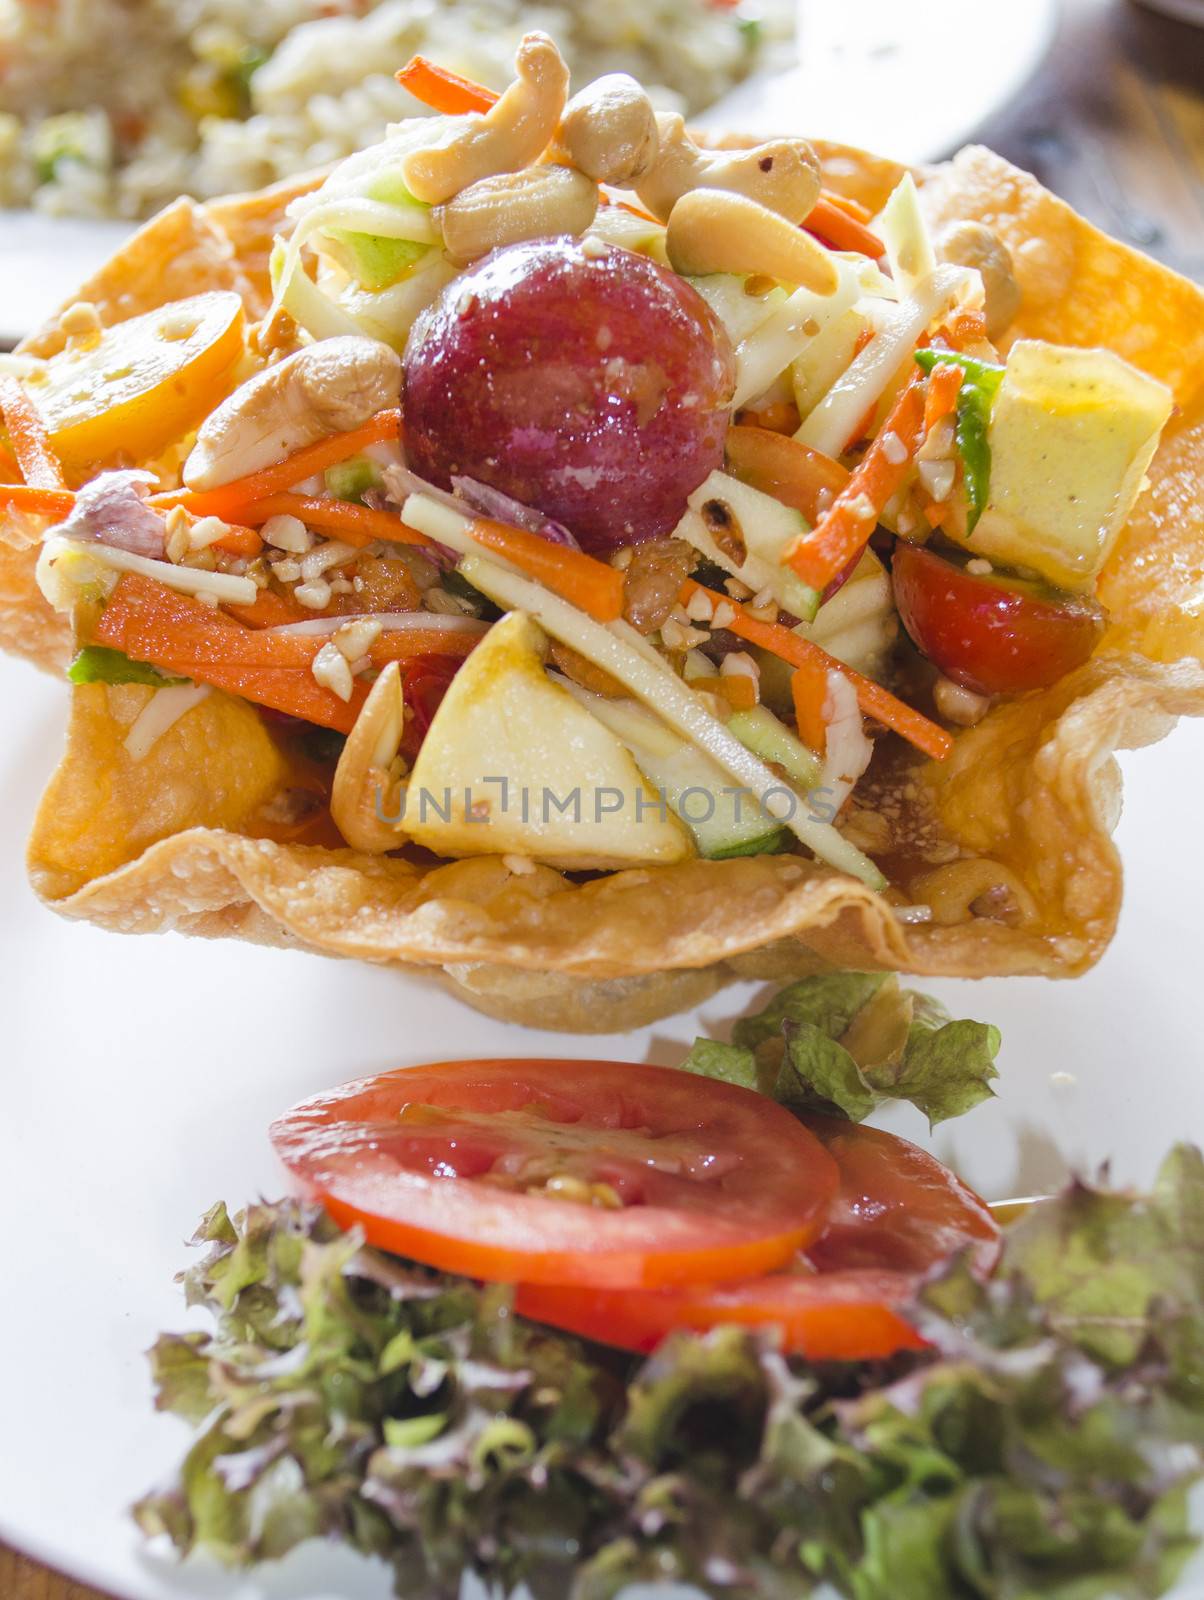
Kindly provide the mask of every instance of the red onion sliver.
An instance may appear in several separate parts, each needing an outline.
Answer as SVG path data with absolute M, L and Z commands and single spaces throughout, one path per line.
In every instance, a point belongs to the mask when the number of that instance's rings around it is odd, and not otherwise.
M 581 548 L 577 540 L 564 525 L 485 484 L 464 476 L 453 476 L 451 480 L 455 495 L 471 508 L 492 519 L 538 535 L 552 544 L 577 550 Z
M 75 504 L 69 515 L 55 531 L 67 537 L 104 545 L 146 558 L 162 560 L 165 552 L 165 525 L 163 517 L 145 504 L 145 497 L 157 480 L 146 471 L 121 470 L 102 473 L 77 491 Z

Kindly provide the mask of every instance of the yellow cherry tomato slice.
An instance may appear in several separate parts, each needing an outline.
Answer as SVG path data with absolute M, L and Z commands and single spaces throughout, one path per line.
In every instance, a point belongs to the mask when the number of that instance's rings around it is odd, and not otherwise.
M 23 381 L 46 424 L 53 448 L 73 475 L 120 453 L 126 460 L 147 461 L 199 423 L 229 391 L 234 368 L 245 349 L 243 304 L 238 294 L 211 290 L 105 328 L 93 338 L 76 339 Z

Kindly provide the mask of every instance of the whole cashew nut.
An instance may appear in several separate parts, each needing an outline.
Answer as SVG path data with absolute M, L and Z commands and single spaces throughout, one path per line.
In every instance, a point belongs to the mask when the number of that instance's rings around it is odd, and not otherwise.
M 322 438 L 359 427 L 385 407 L 396 404 L 401 382 L 401 359 L 386 343 L 366 337 L 345 335 L 319 341 L 260 371 L 237 389 L 204 421 L 182 472 L 189 489 L 211 489 L 272 465 Z
M 518 172 L 495 175 L 468 186 L 443 207 L 439 215 L 446 252 L 456 264 L 467 264 L 502 246 L 558 234 L 582 235 L 594 220 L 598 205 L 597 184 L 583 173 L 560 165 L 542 164 Z
M 788 222 L 798 225 L 810 213 L 819 197 L 821 184 L 819 162 L 809 143 L 801 139 L 776 139 L 744 151 L 705 151 L 690 139 L 681 116 L 676 114 L 661 114 L 658 118 L 659 153 L 652 167 L 634 187 L 642 203 L 663 221 L 667 219 L 678 199 L 692 190 L 703 188 L 726 190 L 747 196 L 785 217 Z
M 399 663 L 391 662 L 380 674 L 359 713 L 339 759 L 334 778 L 330 804 L 331 817 L 349 846 L 367 853 L 381 853 L 396 848 L 405 840 L 401 829 L 389 820 L 399 814 L 403 786 L 394 766 L 404 726 L 404 707 Z
M 564 109 L 570 74 L 553 41 L 545 33 L 533 32 L 524 36 L 515 55 L 516 79 L 484 116 L 467 124 L 448 144 L 412 152 L 403 165 L 403 178 L 407 188 L 419 201 L 441 205 L 478 180 L 504 172 L 515 172 L 535 162 L 543 154 L 556 131 Z
M 648 174 L 659 153 L 658 121 L 651 100 L 636 80 L 623 72 L 600 76 L 574 96 L 565 109 L 558 140 L 569 162 L 592 179 L 621 187 Z
M 936 240 L 936 253 L 939 261 L 976 268 L 982 276 L 988 338 L 996 340 L 1007 330 L 1020 310 L 1022 296 L 1015 274 L 1012 256 L 1006 245 L 992 229 L 978 222 L 962 221 L 951 224 Z
M 729 273 L 738 275 L 763 274 L 826 296 L 834 293 L 840 280 L 834 258 L 821 244 L 780 215 L 742 194 L 710 189 L 696 189 L 680 197 L 669 216 L 665 248 L 673 268 L 684 276 Z

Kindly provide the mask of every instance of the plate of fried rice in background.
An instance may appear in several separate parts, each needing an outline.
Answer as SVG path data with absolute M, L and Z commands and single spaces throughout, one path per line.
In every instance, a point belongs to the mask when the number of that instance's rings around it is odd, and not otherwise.
M 1017 90 L 1039 62 L 1050 40 L 1056 0 L 1012 0 L 1005 35 L 990 40 L 991 78 L 957 71 L 966 19 L 953 0 L 931 0 L 922 8 L 863 5 L 851 32 L 846 10 L 828 0 L 799 0 L 805 65 L 794 67 L 795 6 L 788 0 L 576 0 L 146 0 L 0 0 L 0 343 L 14 343 L 105 261 L 135 224 L 181 193 L 203 198 L 249 190 L 338 159 L 379 137 L 386 124 L 422 111 L 392 74 L 418 51 L 493 87 L 505 86 L 517 40 L 529 28 L 543 28 L 560 41 L 578 83 L 605 71 L 631 71 L 659 103 L 718 129 L 824 134 L 864 148 L 887 148 L 915 162 L 945 153 Z M 916 96 L 917 75 L 942 83 L 940 94 Z

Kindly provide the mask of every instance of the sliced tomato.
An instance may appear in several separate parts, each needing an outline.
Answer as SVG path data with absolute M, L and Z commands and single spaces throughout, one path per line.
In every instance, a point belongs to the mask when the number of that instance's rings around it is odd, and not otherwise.
M 780 1106 L 755 1092 L 668 1069 L 608 1061 L 540 1059 L 462 1061 L 395 1071 L 348 1085 L 300 1104 L 272 1125 L 272 1142 L 302 1189 L 320 1200 L 340 1226 L 361 1225 L 370 1243 L 445 1270 L 487 1280 L 633 1288 L 737 1278 L 776 1269 L 819 1234 L 838 1185 L 836 1164 L 813 1135 Z
M 1038 584 L 992 575 L 978 575 L 926 548 L 901 541 L 896 545 L 891 569 L 894 595 L 899 615 L 913 642 L 948 678 L 980 694 L 1016 694 L 1050 685 L 1089 659 L 1104 627 L 1104 611 L 1087 597 L 1061 595 Z
M 921 1275 L 959 1251 L 969 1250 L 975 1270 L 986 1276 L 997 1262 L 1001 1246 L 1000 1228 L 988 1205 L 943 1163 L 908 1141 L 884 1131 L 836 1118 L 809 1116 L 806 1123 L 839 1166 L 840 1187 L 821 1237 L 807 1249 L 808 1260 L 822 1273 L 848 1269 L 881 1269 Z
M 783 1349 L 817 1361 L 878 1359 L 922 1343 L 902 1314 L 922 1275 L 959 1250 L 969 1250 L 975 1269 L 986 1274 L 998 1258 L 1000 1233 L 988 1207 L 936 1159 L 894 1135 L 833 1119 L 808 1117 L 808 1125 L 838 1163 L 841 1185 L 824 1232 L 788 1270 L 746 1282 L 622 1293 L 521 1284 L 516 1293 L 516 1309 L 524 1315 L 621 1348 L 648 1352 L 675 1329 L 701 1330 L 730 1323 L 779 1329 Z

